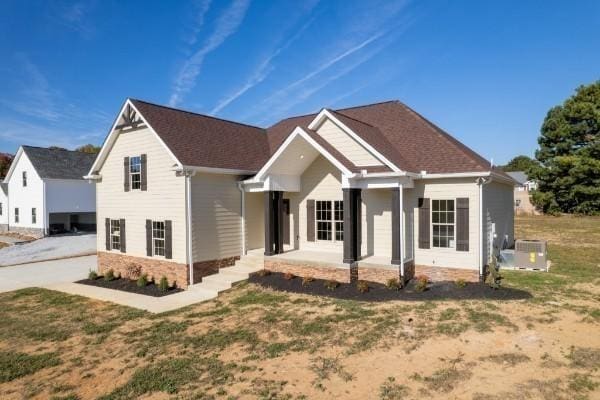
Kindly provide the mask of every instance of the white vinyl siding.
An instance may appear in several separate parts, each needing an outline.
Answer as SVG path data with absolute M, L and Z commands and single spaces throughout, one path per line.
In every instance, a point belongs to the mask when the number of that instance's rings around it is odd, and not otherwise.
M 193 250 L 193 262 L 214 260 L 241 255 L 241 194 L 237 186 L 238 177 L 233 175 L 205 174 L 198 173 L 192 179 L 192 184 Z
M 413 229 L 415 264 L 420 265 L 473 269 L 478 269 L 478 230 L 479 224 L 478 211 L 479 205 L 478 201 L 479 190 L 474 178 L 465 178 L 463 179 L 426 180 L 416 180 L 414 189 L 405 190 L 404 195 L 405 207 L 412 209 L 414 221 Z M 469 198 L 469 251 L 458 251 L 454 248 L 434 248 L 432 240 L 430 249 L 422 249 L 418 248 L 419 223 L 418 200 L 420 198 L 430 198 L 430 207 L 433 200 L 455 200 L 459 198 Z M 434 231 L 430 225 L 430 232 Z
M 246 245 L 248 250 L 264 248 L 264 192 L 259 192 L 255 193 L 245 192 L 245 211 L 246 223 L 245 227 L 246 233 Z M 294 233 L 293 231 L 290 225 L 290 232 Z
M 173 262 L 186 263 L 185 178 L 177 175 L 173 169 L 175 161 L 158 139 L 148 128 L 119 135 L 99 172 L 103 178 L 96 183 L 97 199 L 97 227 L 98 249 L 105 249 L 105 218 L 126 220 L 126 254 L 138 257 L 146 257 L 146 232 L 145 223 L 146 219 L 163 220 L 171 220 L 173 228 L 172 235 Z M 123 159 L 141 153 L 147 154 L 148 164 L 148 191 L 137 190 L 125 192 L 123 186 L 124 178 Z
M 9 223 L 11 227 L 43 229 L 46 216 L 44 214 L 44 182 L 39 176 L 33 166 L 26 153 L 24 151 L 18 159 L 15 168 L 8 184 L 8 192 L 10 196 L 9 207 L 6 214 L 10 213 L 9 218 Z M 31 210 L 36 207 L 37 213 L 36 223 L 31 223 Z M 15 216 L 14 214 L 17 207 L 20 213 L 19 222 L 15 222 Z M 23 172 L 26 172 L 27 180 L 27 186 L 23 187 Z
M 315 130 L 322 137 L 353 163 L 358 166 L 379 166 L 383 164 L 380 161 L 359 143 L 345 132 L 331 120 L 327 119 Z
M 368 189 L 361 192 L 362 201 L 361 220 L 362 239 L 361 252 L 362 256 L 369 256 L 373 255 L 377 256 L 388 257 L 391 261 L 392 251 L 392 227 L 391 208 L 392 194 L 391 189 Z
M 483 187 L 483 199 L 484 221 L 483 228 L 484 258 L 484 264 L 488 263 L 490 258 L 491 245 L 499 248 L 500 250 L 503 246 L 503 242 L 506 241 L 505 246 L 509 247 L 513 244 L 514 238 L 514 193 L 513 186 L 493 181 Z M 495 239 L 492 235 L 492 224 L 495 228 Z

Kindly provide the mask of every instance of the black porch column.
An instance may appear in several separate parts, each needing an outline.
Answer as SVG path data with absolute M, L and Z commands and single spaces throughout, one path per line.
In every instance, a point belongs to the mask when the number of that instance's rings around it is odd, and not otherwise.
M 391 263 L 395 265 L 401 265 L 402 263 L 401 256 L 402 234 L 401 227 L 400 192 L 401 188 L 392 188 L 392 202 L 391 206 L 392 214 L 392 256 Z
M 265 238 L 265 255 L 270 256 L 281 253 L 283 250 L 283 230 L 281 225 L 283 220 L 282 214 L 283 210 L 283 192 L 279 191 L 264 191 L 264 198 Z
M 343 209 L 344 226 L 343 230 L 344 234 L 344 240 L 343 263 L 353 263 L 359 260 L 361 255 L 361 189 L 352 188 L 343 189 Z

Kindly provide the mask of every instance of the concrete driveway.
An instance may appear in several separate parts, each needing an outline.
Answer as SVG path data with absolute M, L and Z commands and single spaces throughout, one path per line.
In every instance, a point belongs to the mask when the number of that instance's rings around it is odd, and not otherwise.
M 15 265 L 34 262 L 95 254 L 96 252 L 96 234 L 66 234 L 43 238 L 31 242 L 15 245 L 0 249 L 0 266 L 4 266 Z
M 64 259 L 62 260 L 47 261 L 25 264 L 0 268 L 0 292 L 6 292 L 28 287 L 43 287 L 53 285 L 60 283 L 69 283 L 86 278 L 90 270 L 96 270 L 97 266 L 97 255 Z

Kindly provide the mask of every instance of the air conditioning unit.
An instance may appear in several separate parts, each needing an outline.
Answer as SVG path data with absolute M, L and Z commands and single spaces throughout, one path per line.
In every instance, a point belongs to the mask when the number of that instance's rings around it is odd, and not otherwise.
M 527 269 L 547 271 L 548 267 L 547 248 L 547 241 L 543 240 L 524 240 L 520 239 L 515 241 L 514 266 L 519 269 Z

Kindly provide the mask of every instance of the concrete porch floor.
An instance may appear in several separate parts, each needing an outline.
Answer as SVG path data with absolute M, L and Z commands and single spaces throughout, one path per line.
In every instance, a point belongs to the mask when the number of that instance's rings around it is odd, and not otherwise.
M 343 264 L 343 255 L 340 253 L 323 251 L 305 250 L 295 250 L 287 250 L 280 254 L 265 257 L 265 259 L 290 261 L 295 262 L 308 262 L 322 265 L 326 265 L 338 267 L 348 267 L 348 264 Z M 359 266 L 370 267 L 378 266 L 379 267 L 398 267 L 391 264 L 391 257 L 371 255 L 362 258 L 358 263 Z M 264 249 L 254 249 L 248 251 L 247 254 L 258 255 L 264 255 Z

